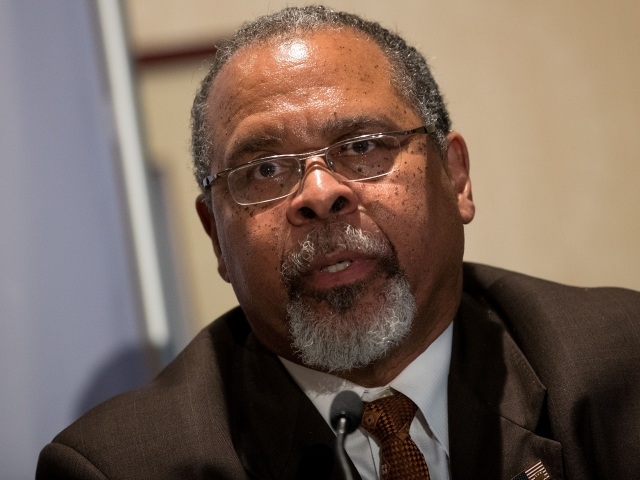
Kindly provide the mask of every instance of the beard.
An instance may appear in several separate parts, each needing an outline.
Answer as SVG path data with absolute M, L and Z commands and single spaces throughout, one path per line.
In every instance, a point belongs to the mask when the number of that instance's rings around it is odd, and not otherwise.
M 416 309 L 415 301 L 406 278 L 400 268 L 396 252 L 386 237 L 380 233 L 369 233 L 345 224 L 332 224 L 309 233 L 300 243 L 300 248 L 286 256 L 282 264 L 282 280 L 289 294 L 287 309 L 289 330 L 292 337 L 292 347 L 304 365 L 332 372 L 347 371 L 366 366 L 383 357 L 406 337 L 411 328 Z M 383 278 L 383 288 L 375 288 L 369 279 L 349 285 L 319 290 L 304 289 L 303 277 L 310 263 L 316 255 L 329 253 L 342 250 L 364 254 L 378 259 L 378 265 L 370 278 Z

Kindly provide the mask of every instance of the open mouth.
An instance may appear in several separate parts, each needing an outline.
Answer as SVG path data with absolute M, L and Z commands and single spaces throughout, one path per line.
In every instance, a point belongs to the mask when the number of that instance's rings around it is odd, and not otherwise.
M 347 268 L 353 262 L 350 260 L 345 260 L 332 265 L 327 266 L 321 269 L 322 272 L 332 273 L 336 273 L 341 271 Z
M 383 234 L 365 231 L 346 224 L 332 224 L 324 228 L 318 228 L 310 232 L 300 241 L 298 250 L 287 254 L 281 265 L 282 280 L 287 287 L 305 290 L 324 290 L 356 284 L 373 279 L 377 271 L 384 271 L 385 260 L 393 257 L 392 247 Z
M 370 278 L 373 273 L 378 269 L 379 259 L 375 257 L 363 256 L 351 251 L 349 257 L 345 258 L 346 255 L 342 254 L 342 258 L 335 258 L 331 259 L 327 258 L 319 259 L 313 262 L 307 273 L 303 276 L 306 286 L 315 289 L 326 289 L 348 285 L 362 282 Z

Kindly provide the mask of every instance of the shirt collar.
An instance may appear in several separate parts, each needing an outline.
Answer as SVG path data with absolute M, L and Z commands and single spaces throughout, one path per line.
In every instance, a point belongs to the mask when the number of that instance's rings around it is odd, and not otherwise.
M 296 382 L 314 404 L 327 423 L 330 425 L 330 407 L 335 396 L 342 390 L 352 390 L 361 397 L 375 397 L 385 390 L 391 388 L 404 394 L 414 402 L 422 413 L 430 429 L 448 453 L 449 447 L 447 397 L 447 384 L 451 355 L 453 323 L 421 354 L 415 359 L 395 378 L 387 385 L 368 389 L 349 381 L 327 373 L 317 371 L 294 363 L 283 358 L 279 358 Z

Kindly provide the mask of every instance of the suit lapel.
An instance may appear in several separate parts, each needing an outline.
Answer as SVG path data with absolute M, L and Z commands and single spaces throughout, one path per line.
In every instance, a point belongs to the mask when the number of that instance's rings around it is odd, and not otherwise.
M 250 333 L 244 349 L 238 349 L 236 361 L 238 376 L 234 378 L 231 400 L 232 434 L 234 445 L 250 477 L 262 479 L 342 479 L 334 454 L 335 435 L 317 410 L 291 378 L 277 358 L 258 343 L 254 336 Z
M 467 295 L 464 295 L 454 326 L 454 336 L 448 389 L 450 456 L 453 480 L 487 478 L 509 480 L 540 460 L 554 480 L 563 478 L 560 443 L 538 435 L 546 429 L 546 390 L 525 358 L 494 312 L 480 304 Z

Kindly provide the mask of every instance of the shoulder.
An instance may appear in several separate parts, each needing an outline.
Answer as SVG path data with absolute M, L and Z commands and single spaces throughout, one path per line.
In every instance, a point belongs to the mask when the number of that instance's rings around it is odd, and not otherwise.
M 583 288 L 564 285 L 505 270 L 468 263 L 465 267 L 465 293 L 496 314 L 545 384 L 557 394 L 593 399 L 596 394 L 608 396 L 613 392 L 623 390 L 633 391 L 635 404 L 640 405 L 640 293 L 622 288 Z
M 640 347 L 640 293 L 622 288 L 585 288 L 569 286 L 505 270 L 473 264 L 465 264 L 464 276 L 465 292 L 498 314 L 527 356 L 535 357 L 541 355 L 541 348 L 550 358 L 570 357 L 576 360 L 598 357 L 612 357 L 621 361 L 637 359 L 637 353 Z
M 528 360 L 549 386 L 572 386 L 578 395 L 582 389 L 615 389 L 619 383 L 635 377 L 640 383 L 640 293 L 620 288 L 584 288 L 568 286 L 504 270 L 469 264 L 465 266 L 465 292 L 498 315 Z
M 232 472 L 241 470 L 231 443 L 226 396 L 226 386 L 233 374 L 229 370 L 235 350 L 242 348 L 250 330 L 241 311 L 236 309 L 215 321 L 199 333 L 187 347 L 147 387 L 122 394 L 92 409 L 56 437 L 41 453 L 39 471 L 46 472 L 46 465 L 58 465 L 64 457 L 75 466 L 85 462 L 109 478 L 137 478 L 133 472 L 141 472 L 138 478 L 150 478 L 151 473 L 169 471 L 181 458 L 189 459 L 190 468 L 204 468 L 205 463 L 232 478 L 236 478 Z M 185 475 L 195 474 L 195 470 L 184 470 Z
M 602 478 L 624 478 L 635 475 L 640 469 L 636 454 L 640 439 L 640 293 L 622 288 L 582 288 L 563 285 L 504 270 L 470 264 L 465 266 L 465 293 L 500 319 L 547 390 L 547 407 L 554 434 L 563 444 L 564 455 L 570 464 L 597 465 Z
M 640 318 L 640 292 L 622 288 L 608 287 L 589 288 L 569 286 L 502 269 L 471 263 L 464 263 L 464 290 L 468 293 L 482 299 L 516 320 L 523 316 L 528 319 L 547 320 L 556 321 L 560 318 L 569 319 L 579 317 L 581 322 L 596 322 L 602 325 L 602 321 L 627 323 L 630 327 L 635 326 Z
M 517 358 L 531 367 L 546 390 L 546 409 L 554 438 L 561 442 L 567 468 L 579 468 L 575 465 L 597 465 L 600 478 L 626 478 L 630 472 L 640 471 L 636 453 L 640 440 L 640 293 L 620 288 L 583 288 L 564 285 L 505 270 L 467 263 L 464 267 L 464 283 L 463 304 L 476 306 L 467 322 L 481 324 L 483 317 L 494 319 L 514 341 L 522 355 Z M 475 342 L 487 342 L 476 335 Z

